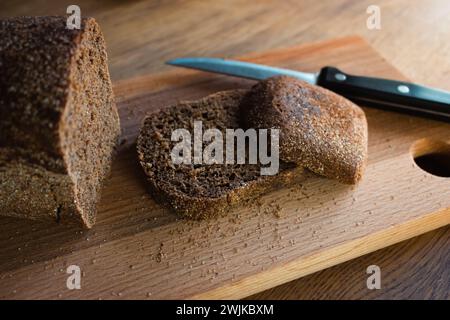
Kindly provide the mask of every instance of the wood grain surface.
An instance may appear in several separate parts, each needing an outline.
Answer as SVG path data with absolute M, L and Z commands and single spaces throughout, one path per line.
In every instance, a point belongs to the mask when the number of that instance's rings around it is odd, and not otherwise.
M 146 191 L 144 178 L 136 160 L 135 141 L 143 116 L 182 99 L 195 99 L 219 90 L 248 87 L 255 82 L 193 71 L 176 70 L 117 83 L 115 87 L 123 131 L 123 142 L 99 207 L 98 222 L 92 230 L 86 231 L 3 218 L 0 228 L 1 266 L 0 298 L 86 298 L 90 299 L 133 298 L 241 298 L 340 263 L 450 223 L 450 179 L 433 176 L 421 170 L 414 162 L 411 150 L 424 138 L 445 143 L 450 135 L 450 127 L 445 123 L 371 109 L 365 109 L 369 125 L 369 163 L 364 179 L 356 186 L 347 186 L 311 174 L 302 184 L 290 189 L 282 189 L 264 196 L 256 202 L 229 211 L 224 217 L 200 222 L 180 220 L 172 213 L 155 203 Z M 309 71 L 315 70 L 326 62 L 353 73 L 402 79 L 401 75 L 357 36 L 343 39 L 247 55 L 243 59 L 254 62 Z M 67 290 L 65 269 L 73 263 L 83 269 L 82 290 Z M 425 153 L 423 145 L 419 152 Z
M 450 52 L 448 39 L 450 35 L 450 3 L 445 0 L 422 1 L 418 0 L 338 1 L 261 1 L 256 4 L 249 1 L 109 1 L 77 0 L 83 14 L 93 16 L 100 22 L 107 41 L 112 77 L 116 80 L 167 70 L 164 61 L 181 55 L 207 55 L 226 56 L 241 55 L 250 51 L 257 51 L 356 33 L 362 35 L 388 60 L 412 80 L 450 90 Z M 450 287 L 448 274 L 450 257 L 449 241 L 450 229 L 444 228 L 379 251 L 256 295 L 251 298 L 397 298 L 449 298 Z M 30 1 L 6 0 L 0 2 L 0 16 L 64 14 L 66 7 L 73 1 L 40 0 Z M 382 265 L 383 275 L 383 290 L 367 291 L 364 286 L 366 265 L 373 263 Z M 367 18 L 366 9 L 371 3 L 381 7 L 381 30 L 368 30 L 365 23 Z M 37 238 L 40 234 L 33 234 L 29 239 Z

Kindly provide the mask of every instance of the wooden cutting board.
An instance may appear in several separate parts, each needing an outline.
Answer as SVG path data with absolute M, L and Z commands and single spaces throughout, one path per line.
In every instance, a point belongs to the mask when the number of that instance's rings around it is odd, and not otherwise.
M 98 221 L 92 230 L 84 231 L 66 227 L 6 218 L 0 219 L 0 298 L 77 298 L 100 299 L 123 298 L 240 298 L 351 259 L 450 223 L 450 179 L 430 175 L 418 167 L 413 160 L 414 155 L 426 154 L 437 148 L 448 148 L 432 141 L 450 142 L 450 124 L 365 108 L 369 124 L 369 164 L 363 181 L 355 188 L 314 176 L 295 188 L 279 190 L 262 197 L 260 206 L 236 208 L 223 218 L 200 222 L 179 220 L 174 214 L 155 203 L 146 191 L 144 177 L 137 162 L 134 143 L 144 114 L 182 99 L 195 99 L 219 90 L 251 86 L 252 81 L 179 69 L 173 71 L 117 83 L 115 87 L 123 128 L 123 142 L 99 206 Z M 405 79 L 365 42 L 356 36 L 342 39 L 248 55 L 244 60 L 313 72 L 325 65 L 336 66 L 347 72 L 400 79 Z M 78 265 L 81 269 L 81 290 L 68 290 L 66 285 L 68 265 Z

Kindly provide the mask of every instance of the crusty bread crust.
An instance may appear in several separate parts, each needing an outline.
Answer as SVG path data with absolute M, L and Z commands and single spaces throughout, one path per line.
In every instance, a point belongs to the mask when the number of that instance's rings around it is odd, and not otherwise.
M 297 79 L 284 76 L 278 76 L 260 82 L 253 86 L 242 102 L 240 109 L 246 126 L 256 128 L 280 128 L 280 159 L 290 162 L 294 162 L 320 175 L 346 183 L 353 184 L 361 179 L 367 160 L 367 145 L 368 133 L 366 117 L 362 109 L 348 100 L 326 89 L 312 85 Z
M 216 128 L 220 130 L 241 128 L 239 116 L 239 105 L 246 90 L 235 90 L 216 93 L 199 100 L 183 102 L 148 116 L 143 122 L 137 142 L 137 152 L 140 163 L 147 177 L 149 188 L 154 198 L 162 204 L 167 205 L 183 217 L 194 219 L 203 219 L 223 214 L 233 206 L 272 190 L 296 184 L 304 179 L 303 169 L 292 164 L 280 163 L 280 172 L 273 176 L 261 176 L 260 171 L 260 165 L 241 164 L 227 165 L 220 164 L 214 165 L 176 165 L 171 162 L 170 153 L 174 144 L 171 140 L 171 132 L 175 129 L 184 128 L 192 132 L 194 121 L 203 121 L 204 131 L 208 128 Z
M 113 98 L 112 88 L 107 67 L 105 43 L 98 25 L 93 18 L 82 19 L 81 29 L 67 30 L 65 17 L 19 17 L 0 21 L 0 214 L 18 217 L 81 224 L 90 228 L 95 220 L 95 208 L 101 183 L 107 174 L 111 164 L 111 157 L 120 133 L 119 117 Z

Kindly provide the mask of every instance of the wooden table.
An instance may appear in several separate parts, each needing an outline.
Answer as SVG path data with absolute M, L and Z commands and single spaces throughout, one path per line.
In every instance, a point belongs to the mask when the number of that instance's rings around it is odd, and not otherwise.
M 110 69 L 114 81 L 140 75 L 167 70 L 164 61 L 181 55 L 203 55 L 228 56 L 241 55 L 251 51 L 259 51 L 352 34 L 362 35 L 391 63 L 412 80 L 450 90 L 450 26 L 450 4 L 447 0 L 415 1 L 408 0 L 360 1 L 262 1 L 257 5 L 250 5 L 250 1 L 188 1 L 106 1 L 80 0 L 76 3 L 81 7 L 82 15 L 94 16 L 101 25 L 107 41 L 110 60 Z M 414 298 L 423 299 L 427 298 L 450 299 L 450 227 L 445 227 L 401 243 L 252 296 L 252 299 L 325 299 L 347 298 L 351 299 L 384 298 L 397 299 Z M 0 2 L 0 16 L 64 14 L 71 1 L 7 1 Z M 366 267 L 372 264 L 380 265 L 382 272 L 382 290 L 368 290 L 366 286 Z M 370 30 L 366 28 L 367 6 L 377 4 L 381 9 L 381 30 Z

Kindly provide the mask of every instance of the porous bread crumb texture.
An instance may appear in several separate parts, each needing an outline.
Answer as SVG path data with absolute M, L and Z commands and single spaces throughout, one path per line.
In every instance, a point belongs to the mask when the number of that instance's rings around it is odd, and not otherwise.
M 91 18 L 82 19 L 81 29 L 70 30 L 66 28 L 66 17 L 20 17 L 0 20 L 0 214 L 39 220 L 54 220 L 64 223 L 78 223 L 90 228 L 95 221 L 96 207 L 101 185 L 110 169 L 112 156 L 120 134 L 119 118 L 115 104 L 107 64 L 107 58 L 104 39 L 97 23 Z
M 150 190 L 156 200 L 163 204 L 168 205 L 182 216 L 194 219 L 202 219 L 220 215 L 225 213 L 232 207 L 266 192 L 287 186 L 295 185 L 304 179 L 303 169 L 292 164 L 280 162 L 280 170 L 278 174 L 273 176 L 262 176 L 260 172 L 261 164 L 255 164 L 221 164 L 184 164 L 176 165 L 172 163 L 171 150 L 177 142 L 171 142 L 172 131 L 176 129 L 187 129 L 193 136 L 194 128 L 194 121 L 203 121 L 203 132 L 210 128 L 217 128 L 224 133 L 226 129 L 242 128 L 239 113 L 239 104 L 246 93 L 245 89 L 219 92 L 196 101 L 183 102 L 146 117 L 140 131 L 137 143 L 137 149 L 139 161 L 146 174 Z M 203 142 L 203 149 L 209 143 Z
M 289 162 L 293 162 L 310 170 L 317 174 L 349 184 L 353 184 L 359 181 L 362 177 L 367 160 L 367 145 L 368 133 L 366 117 L 362 109 L 348 100 L 326 89 L 312 85 L 297 79 L 285 76 L 276 76 L 260 82 L 253 86 L 243 100 L 240 109 L 246 127 L 261 128 L 280 128 L 280 159 Z

